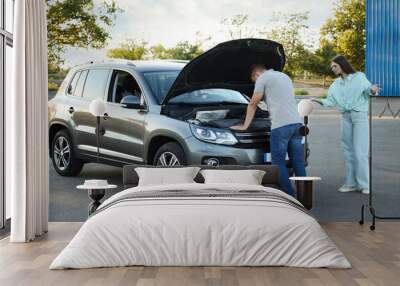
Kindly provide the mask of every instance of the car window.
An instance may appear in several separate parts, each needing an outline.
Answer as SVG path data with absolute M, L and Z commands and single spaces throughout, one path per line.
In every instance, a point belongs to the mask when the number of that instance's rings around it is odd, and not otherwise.
M 79 78 L 81 72 L 80 71 L 76 73 L 75 73 L 72 80 L 69 85 L 67 89 L 67 94 L 69 95 L 73 95 Z
M 203 89 L 185 93 L 172 98 L 169 102 L 171 104 L 194 104 L 198 105 L 207 104 L 229 103 L 236 104 L 247 104 L 248 100 L 239 92 L 234 90 L 226 89 L 220 89 L 214 88 L 216 89 Z
M 76 96 L 81 97 L 82 95 L 83 89 L 88 72 L 87 70 L 83 70 L 80 75 L 74 92 L 74 96 Z
M 140 88 L 137 82 L 133 76 L 129 72 L 119 70 L 115 70 L 113 73 L 108 99 L 109 102 L 120 103 L 122 99 L 126 96 L 134 96 L 141 97 L 142 93 Z
M 87 99 L 90 99 L 103 98 L 105 93 L 105 89 L 106 87 L 109 74 L 110 71 L 106 69 L 91 69 L 93 70 L 89 70 L 84 86 L 83 93 L 83 97 Z
M 163 71 L 151 72 L 147 72 L 143 74 L 146 81 L 152 91 L 152 92 L 156 98 L 159 104 L 162 102 L 173 83 L 178 75 L 180 71 L 176 70 L 177 71 Z

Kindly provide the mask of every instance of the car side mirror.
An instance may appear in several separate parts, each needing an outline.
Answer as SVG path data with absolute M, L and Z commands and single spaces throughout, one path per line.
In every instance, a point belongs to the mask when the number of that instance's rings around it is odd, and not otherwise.
M 140 109 L 144 108 L 140 97 L 131 95 L 129 95 L 124 97 L 123 97 L 120 103 L 123 107 L 131 109 Z

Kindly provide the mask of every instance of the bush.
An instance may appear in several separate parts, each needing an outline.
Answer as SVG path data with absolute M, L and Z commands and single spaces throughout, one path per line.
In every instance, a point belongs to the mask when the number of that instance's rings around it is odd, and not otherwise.
M 307 90 L 303 89 L 295 89 L 295 95 L 297 96 L 308 95 L 309 93 Z
M 56 83 L 52 82 L 48 82 L 48 90 L 53 91 L 59 90 L 58 89 L 59 87 Z

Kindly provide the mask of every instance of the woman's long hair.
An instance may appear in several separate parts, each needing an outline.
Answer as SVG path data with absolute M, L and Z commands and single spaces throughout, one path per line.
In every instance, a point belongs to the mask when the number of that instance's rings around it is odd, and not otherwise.
M 356 72 L 355 71 L 353 67 L 351 65 L 343 55 L 338 55 L 332 59 L 332 61 L 339 65 L 343 72 L 347 74 L 351 74 Z

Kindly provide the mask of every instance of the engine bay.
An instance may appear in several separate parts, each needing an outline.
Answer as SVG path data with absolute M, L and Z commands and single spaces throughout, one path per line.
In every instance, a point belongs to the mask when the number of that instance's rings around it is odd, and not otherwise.
M 197 107 L 193 107 L 185 112 L 185 108 L 173 108 L 176 106 L 169 106 L 168 114 L 172 117 L 186 121 L 192 124 L 206 127 L 221 128 L 228 128 L 231 126 L 244 123 L 247 105 L 235 105 L 233 106 L 219 106 Z M 255 116 L 250 126 L 246 131 L 250 131 L 269 130 L 271 125 L 268 111 L 260 108 L 257 108 Z

